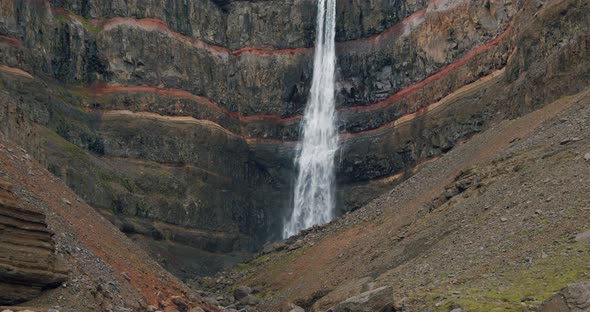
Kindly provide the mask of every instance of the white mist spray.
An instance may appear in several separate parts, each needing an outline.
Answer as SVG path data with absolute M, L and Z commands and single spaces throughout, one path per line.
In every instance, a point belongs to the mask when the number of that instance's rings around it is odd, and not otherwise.
M 318 0 L 317 24 L 316 28 L 317 40 L 315 49 L 313 77 L 309 100 L 305 111 L 302 123 L 302 141 L 299 146 L 298 155 L 296 159 L 298 167 L 298 174 L 294 192 L 294 203 L 292 215 L 285 226 L 283 236 L 286 238 L 314 225 L 327 223 L 333 218 L 335 201 L 334 186 L 335 181 L 334 172 L 335 155 L 338 149 L 338 135 L 336 127 L 335 96 L 335 68 L 336 64 L 335 47 L 336 0 Z

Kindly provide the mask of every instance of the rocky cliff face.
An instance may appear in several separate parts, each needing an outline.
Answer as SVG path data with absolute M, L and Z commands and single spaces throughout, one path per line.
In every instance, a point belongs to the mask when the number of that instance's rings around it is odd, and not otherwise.
M 314 33 L 315 0 L 223 1 L 151 1 L 117 2 L 96 0 L 56 1 L 0 1 L 1 119 L 6 126 L 1 130 L 36 152 L 34 156 L 128 234 L 165 259 L 176 272 L 214 270 L 234 258 L 219 254 L 250 252 L 262 242 L 277 236 L 290 206 L 293 160 L 299 123 L 311 82 Z M 554 96 L 576 92 L 587 85 L 588 74 L 566 62 L 543 65 L 546 55 L 575 52 L 587 55 L 587 38 L 578 30 L 587 26 L 584 18 L 577 24 L 563 23 L 559 17 L 542 25 L 530 24 L 536 11 L 543 10 L 544 2 L 499 0 L 365 1 L 338 1 L 337 49 L 338 61 L 338 103 L 342 148 L 338 170 L 340 211 L 357 208 L 402 179 L 410 169 L 451 149 L 457 142 L 483 129 L 491 119 L 516 116 L 547 103 Z M 511 91 L 500 94 L 487 92 L 502 82 Z M 578 77 L 567 82 L 554 79 L 563 71 Z M 545 36 L 538 36 L 534 27 L 547 27 Z M 587 4 L 573 0 L 574 10 Z M 208 259 L 215 261 L 184 261 L 189 258 Z M 541 74 L 548 69 L 554 76 Z
M 12 192 L 10 183 L 0 177 L 0 305 L 18 304 L 38 296 L 42 289 L 59 286 L 67 278 L 67 272 L 62 263 L 59 263 L 55 253 L 55 246 L 52 239 L 53 233 L 48 230 L 44 214 L 30 207 L 26 207 L 20 204 Z
M 188 288 L 185 284 L 168 272 L 95 210 L 87 204 L 61 181 L 49 172 L 23 149 L 0 133 L 0 234 L 0 302 L 2 310 L 43 312 L 57 310 L 65 312 L 90 311 L 197 311 L 216 312 L 222 310 L 216 306 L 206 303 L 202 297 Z M 25 300 L 28 301 L 17 306 L 11 305 Z M 63 269 L 67 268 L 67 280 Z

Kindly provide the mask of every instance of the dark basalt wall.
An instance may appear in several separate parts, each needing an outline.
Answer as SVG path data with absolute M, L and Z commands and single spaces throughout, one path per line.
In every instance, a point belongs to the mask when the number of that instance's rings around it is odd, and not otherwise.
M 132 3 L 100 0 L 48 1 L 35 0 L 17 1 L 0 0 L 0 117 L 6 126 L 0 129 L 29 148 L 44 164 L 114 223 L 145 246 L 166 259 L 177 275 L 215 271 L 256 249 L 265 240 L 277 238 L 289 207 L 299 123 L 311 82 L 316 1 L 307 0 L 227 1 L 136 1 Z M 588 85 L 581 67 L 558 67 L 550 57 L 560 51 L 580 49 L 575 58 L 583 60 L 587 53 L 586 20 L 575 21 L 573 15 L 586 10 L 588 5 L 578 0 L 576 9 L 545 18 L 548 22 L 534 21 L 534 16 L 550 10 L 552 2 L 495 0 L 370 1 L 340 0 L 337 6 L 338 103 L 342 148 L 338 162 L 339 210 L 344 211 L 358 207 L 388 188 L 419 163 L 448 151 L 460 140 L 485 128 L 491 119 L 520 114 L 546 103 L 553 95 L 568 94 Z M 555 72 L 562 70 L 580 79 L 566 85 L 550 75 L 540 75 L 540 67 Z M 508 89 L 503 96 L 485 93 L 502 83 Z M 522 75 L 551 91 L 532 92 L 533 84 L 521 79 Z
M 65 8 L 88 19 L 106 19 L 115 17 L 154 18 L 162 20 L 170 29 L 181 34 L 234 50 L 244 47 L 262 47 L 278 49 L 312 47 L 315 39 L 316 1 L 312 0 L 227 0 L 221 1 L 205 0 L 187 1 L 177 0 L 155 1 L 140 0 L 133 3 L 103 0 L 81 0 L 67 1 L 51 0 L 52 5 Z M 378 34 L 391 27 L 410 14 L 425 7 L 428 1 L 424 0 L 413 1 L 391 0 L 370 1 L 349 0 L 337 2 L 337 41 L 346 41 Z

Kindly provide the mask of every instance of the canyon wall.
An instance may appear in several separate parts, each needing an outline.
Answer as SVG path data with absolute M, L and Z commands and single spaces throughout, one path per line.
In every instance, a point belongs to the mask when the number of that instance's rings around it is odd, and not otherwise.
M 260 1 L 228 0 L 168 1 L 36 0 L 14 1 L 0 0 L 0 130 L 21 143 L 42 163 L 103 214 L 180 275 L 214 272 L 255 250 L 264 241 L 279 237 L 284 218 L 289 212 L 294 169 L 293 161 L 300 121 L 311 83 L 315 16 L 315 0 L 274 0 Z M 549 55 L 574 53 L 581 60 L 588 52 L 588 37 L 579 31 L 587 19 L 574 26 L 560 18 L 535 26 L 534 13 L 550 5 L 539 0 L 340 0 L 337 5 L 337 104 L 342 145 L 337 170 L 340 213 L 357 208 L 398 182 L 423 162 L 445 153 L 462 140 L 486 127 L 494 119 L 520 116 L 561 95 L 577 92 L 588 85 L 588 74 L 568 60 L 545 61 Z M 490 94 L 499 83 L 507 86 L 504 94 Z M 565 82 L 556 77 L 565 72 L 578 78 Z

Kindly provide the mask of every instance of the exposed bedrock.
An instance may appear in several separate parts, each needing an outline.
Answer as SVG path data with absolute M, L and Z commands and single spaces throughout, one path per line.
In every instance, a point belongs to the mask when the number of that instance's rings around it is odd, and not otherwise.
M 102 79 L 111 83 L 126 85 L 149 85 L 182 90 L 205 97 L 225 109 L 245 115 L 275 115 L 283 118 L 301 114 L 305 105 L 312 73 L 312 54 L 310 49 L 294 50 L 273 50 L 270 54 L 257 50 L 245 50 L 231 51 L 199 42 L 178 34 L 155 21 L 127 19 L 106 24 L 97 37 L 98 57 L 104 62 L 106 71 Z M 497 18 L 488 11 L 480 12 L 483 4 L 470 1 L 463 2 L 446 10 L 436 9 L 436 2 L 428 9 L 420 11 L 375 37 L 346 42 L 339 45 L 338 63 L 339 73 L 339 92 L 338 101 L 341 106 L 366 105 L 379 101 L 419 81 L 456 60 L 469 51 L 502 33 L 515 9 L 511 3 L 502 6 L 504 14 Z M 480 19 L 472 18 L 470 14 L 482 15 L 488 19 L 482 27 Z M 448 38 L 451 34 L 457 38 Z
M 33 155 L 129 235 L 160 257 L 179 275 L 218 269 L 252 251 L 267 239 L 277 238 L 289 208 L 299 123 L 311 82 L 314 1 L 188 1 L 140 1 L 128 6 L 116 1 L 1 1 L 0 42 L 0 118 L 3 131 L 28 148 Z M 486 128 L 493 119 L 517 117 L 564 95 L 576 93 L 589 85 L 589 4 L 582 0 L 550 1 L 391 1 L 353 1 L 339 1 L 338 48 L 338 103 L 342 148 L 338 161 L 339 209 L 345 211 L 361 206 L 408 175 L 422 163 L 445 152 L 470 135 Z M 186 259 L 201 259 L 190 264 Z
M 289 117 L 301 114 L 307 98 L 311 76 L 311 49 L 280 50 L 250 49 L 229 50 L 176 32 L 159 19 L 114 18 L 94 23 L 61 8 L 41 5 L 42 1 L 26 1 L 16 3 L 17 9 L 33 16 L 26 18 L 27 24 L 22 26 L 24 35 L 15 36 L 27 47 L 38 49 L 29 53 L 31 70 L 55 76 L 61 80 L 77 84 L 102 82 L 126 85 L 146 85 L 183 90 L 198 96 L 203 96 L 224 109 L 244 115 L 275 115 L 281 117 Z M 444 1 L 431 1 L 429 6 L 384 29 L 379 35 L 343 42 L 339 46 L 339 102 L 340 106 L 367 105 L 380 101 L 425 78 L 502 33 L 518 8 L 512 1 L 503 0 L 484 5 L 483 1 L 461 1 L 449 4 Z M 14 56 L 15 52 L 2 55 L 4 64 L 20 65 L 27 56 Z M 258 3 L 240 2 L 254 6 L 275 1 L 267 1 Z M 343 127 L 350 128 L 345 120 Z
M 36 209 L 22 205 L 13 194 L 11 184 L 0 177 L 0 305 L 9 305 L 21 303 L 32 299 L 39 295 L 43 289 L 58 286 L 66 280 L 67 272 L 55 255 L 55 246 L 52 238 L 53 233 L 48 230 L 44 214 Z
M 79 0 L 69 1 L 51 0 L 52 4 L 58 7 L 64 7 L 88 19 L 107 19 L 115 17 L 154 18 L 161 20 L 171 29 L 180 34 L 234 50 L 246 47 L 274 48 L 279 49 L 307 47 L 313 46 L 315 34 L 316 0 L 278 0 L 256 1 L 230 0 L 199 0 L 186 2 L 178 0 L 155 1 L 133 0 L 133 4 L 119 1 L 97 0 Z M 425 7 L 427 0 L 410 1 L 390 0 L 369 1 L 353 0 L 342 0 L 337 2 L 337 41 L 351 40 L 380 33 L 406 16 Z
M 277 180 L 269 171 L 281 177 L 288 176 L 279 166 L 267 169 L 259 165 L 244 138 L 230 134 L 223 128 L 184 120 L 172 121 L 159 117 L 124 114 L 102 114 L 84 111 L 67 103 L 79 103 L 75 95 L 57 85 L 46 85 L 44 81 L 0 70 L 0 76 L 4 85 L 0 99 L 0 117 L 3 131 L 20 142 L 53 173 L 64 180 L 89 203 L 99 210 L 123 231 L 165 260 L 171 270 L 180 275 L 189 275 L 196 271 L 202 273 L 213 273 L 243 258 L 272 233 L 278 232 L 282 221 L 279 214 L 287 204 L 287 182 Z M 260 153 L 274 164 L 279 163 L 269 154 Z

